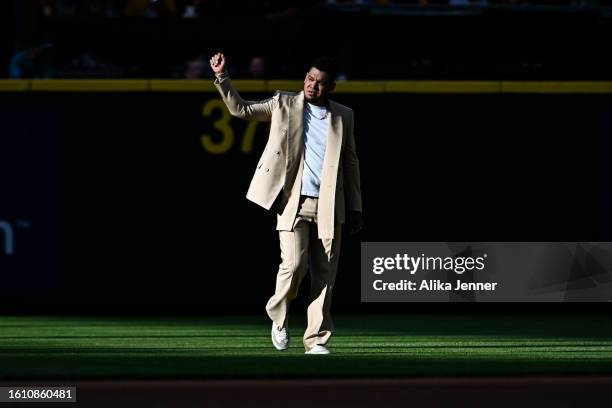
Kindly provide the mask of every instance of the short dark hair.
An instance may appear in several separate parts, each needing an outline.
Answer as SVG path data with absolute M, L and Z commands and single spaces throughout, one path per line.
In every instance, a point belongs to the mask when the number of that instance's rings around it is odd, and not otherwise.
M 330 78 L 331 82 L 335 81 L 337 74 L 337 67 L 336 60 L 333 58 L 325 56 L 322 56 L 315 59 L 315 61 L 311 64 L 311 68 L 313 67 L 318 69 L 320 71 L 326 72 L 329 78 Z

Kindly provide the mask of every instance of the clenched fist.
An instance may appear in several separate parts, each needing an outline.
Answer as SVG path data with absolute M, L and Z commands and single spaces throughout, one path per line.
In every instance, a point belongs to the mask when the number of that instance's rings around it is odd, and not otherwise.
M 216 76 L 225 72 L 225 58 L 223 54 L 221 53 L 216 53 L 210 60 L 210 65 Z

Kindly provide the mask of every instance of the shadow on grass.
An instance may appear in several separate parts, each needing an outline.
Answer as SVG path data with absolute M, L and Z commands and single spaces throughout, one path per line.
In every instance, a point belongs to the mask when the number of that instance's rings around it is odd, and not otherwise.
M 382 316 L 342 316 L 336 319 L 336 327 L 341 327 L 343 332 L 349 335 L 374 335 L 379 334 L 387 336 L 401 335 L 422 336 L 471 336 L 486 337 L 493 336 L 519 338 L 612 339 L 612 320 L 608 316 L 548 315 L 507 315 L 487 316 L 475 315 L 445 316 L 436 315 L 432 316 L 418 315 L 384 315 Z
M 197 378 L 303 378 L 364 377 L 459 376 L 501 375 L 505 376 L 540 375 L 564 376 L 569 375 L 612 375 L 612 357 L 593 360 L 561 359 L 538 359 L 516 356 L 510 358 L 480 357 L 470 357 L 469 353 L 463 357 L 427 358 L 412 356 L 340 355 L 318 356 L 292 355 L 223 357 L 178 355 L 172 356 L 157 356 L 149 354 L 141 356 L 131 356 L 118 359 L 107 356 L 92 356 L 86 355 L 72 356 L 44 355 L 21 357 L 0 357 L 0 379 L 5 380 L 29 378 L 79 379 L 124 378 L 162 379 Z

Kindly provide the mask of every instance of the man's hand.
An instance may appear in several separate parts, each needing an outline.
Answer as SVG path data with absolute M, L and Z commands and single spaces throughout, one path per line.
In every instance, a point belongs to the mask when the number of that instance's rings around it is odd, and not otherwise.
M 223 54 L 221 53 L 216 53 L 210 60 L 210 65 L 215 75 L 219 75 L 225 72 L 225 58 Z
M 359 211 L 350 211 L 348 215 L 349 232 L 352 236 L 362 230 L 364 224 L 363 219 L 362 213 Z

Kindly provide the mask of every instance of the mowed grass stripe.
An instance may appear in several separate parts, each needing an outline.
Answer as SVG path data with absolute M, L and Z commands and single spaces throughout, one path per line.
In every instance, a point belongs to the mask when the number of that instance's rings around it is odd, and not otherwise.
M 612 375 L 612 325 L 606 316 L 399 316 L 339 316 L 335 319 L 336 333 L 330 345 L 335 354 L 328 356 L 304 356 L 301 339 L 304 327 L 299 316 L 292 319 L 291 330 L 293 338 L 291 348 L 281 353 L 273 349 L 270 343 L 267 321 L 260 317 L 157 318 L 61 317 L 0 317 L 0 378 L 144 378 L 308 377 L 313 376 L 333 377 L 439 375 L 519 375 L 523 374 L 574 375 Z

